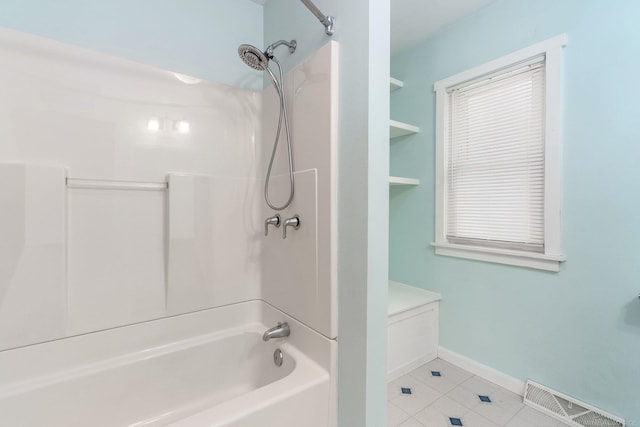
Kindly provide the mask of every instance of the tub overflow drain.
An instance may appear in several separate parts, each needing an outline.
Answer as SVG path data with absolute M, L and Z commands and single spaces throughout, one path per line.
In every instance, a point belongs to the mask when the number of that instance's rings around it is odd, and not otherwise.
M 279 348 L 275 350 L 273 356 L 274 364 L 278 367 L 282 366 L 283 362 L 283 354 L 282 352 Z

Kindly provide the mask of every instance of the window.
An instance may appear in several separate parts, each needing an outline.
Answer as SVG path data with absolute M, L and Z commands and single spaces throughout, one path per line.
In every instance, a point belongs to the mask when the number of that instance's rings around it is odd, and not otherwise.
M 437 100 L 436 139 L 436 254 L 446 255 L 555 271 L 559 271 L 559 263 L 564 260 L 560 245 L 560 147 L 561 53 L 567 38 L 563 35 L 435 83 Z

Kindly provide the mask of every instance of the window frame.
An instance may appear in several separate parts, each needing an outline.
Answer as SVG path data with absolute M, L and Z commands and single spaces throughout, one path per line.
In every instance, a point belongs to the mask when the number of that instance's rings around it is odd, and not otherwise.
M 562 34 L 552 38 L 436 82 L 433 87 L 436 94 L 436 150 L 435 185 L 436 195 L 435 240 L 432 244 L 437 255 L 442 255 L 532 268 L 556 272 L 560 271 L 560 263 L 565 261 L 561 244 L 561 152 L 563 87 L 562 82 L 562 50 L 567 44 L 567 34 Z M 509 249 L 452 243 L 447 240 L 446 232 L 447 186 L 447 154 L 449 98 L 448 89 L 509 68 L 516 64 L 542 55 L 545 57 L 545 147 L 544 212 L 544 252 L 540 253 Z

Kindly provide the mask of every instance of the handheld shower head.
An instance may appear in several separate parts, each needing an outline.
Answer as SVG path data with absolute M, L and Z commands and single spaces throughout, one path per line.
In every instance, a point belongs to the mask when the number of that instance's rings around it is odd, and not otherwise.
M 280 85 L 269 67 L 269 59 L 266 53 L 261 51 L 257 47 L 247 44 L 241 44 L 238 49 L 238 53 L 241 59 L 245 64 L 254 69 L 260 71 L 266 71 L 274 85 L 278 89 Z
M 297 44 L 295 40 L 288 41 L 280 40 L 268 46 L 264 52 L 254 46 L 247 44 L 241 44 L 238 49 L 238 53 L 242 61 L 250 67 L 256 70 L 266 72 L 271 80 L 277 92 L 280 103 L 280 111 L 276 133 L 271 157 L 267 171 L 265 182 L 264 195 L 267 205 L 271 208 L 277 211 L 283 210 L 291 204 L 294 194 L 294 178 L 293 159 L 291 147 L 291 139 L 286 107 L 286 103 L 282 68 L 274 54 L 274 50 L 278 47 L 283 45 L 288 47 L 290 53 L 294 53 L 296 49 Z M 269 192 L 270 178 L 281 132 L 283 121 L 286 137 L 289 172 L 290 190 L 288 199 L 282 206 L 275 205 L 270 201 Z M 280 79 L 277 78 L 269 66 L 269 61 L 273 61 L 276 65 L 278 69 Z
M 254 46 L 247 44 L 241 44 L 238 49 L 238 53 L 243 62 L 245 62 L 250 67 L 259 71 L 268 71 L 269 60 L 274 59 L 274 50 L 278 47 L 283 45 L 288 47 L 289 53 L 294 53 L 297 47 L 297 43 L 294 39 L 288 42 L 284 40 L 280 40 L 268 46 L 264 52 Z
M 266 71 L 268 68 L 268 64 L 269 60 L 265 54 L 260 50 L 254 46 L 246 44 L 241 44 L 238 49 L 238 53 L 243 62 L 253 69 L 260 71 Z

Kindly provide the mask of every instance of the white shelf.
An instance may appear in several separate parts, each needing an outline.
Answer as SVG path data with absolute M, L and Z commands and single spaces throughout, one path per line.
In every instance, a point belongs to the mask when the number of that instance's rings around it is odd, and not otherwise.
M 419 127 L 393 120 L 390 120 L 389 125 L 389 135 L 390 139 L 417 133 L 419 132 Z M 416 186 L 420 183 L 419 179 L 393 176 L 389 176 L 389 182 L 390 186 Z M 401 88 L 404 86 L 403 82 L 397 79 L 390 77 L 390 91 L 392 92 Z
M 396 138 L 402 136 L 418 133 L 420 131 L 419 127 L 401 122 L 396 121 L 394 120 L 390 120 L 389 129 L 390 139 Z
M 405 186 L 416 186 L 420 184 L 420 180 L 415 178 L 408 178 L 404 177 L 390 176 L 389 179 L 389 184 L 392 186 L 404 185 Z
M 404 83 L 401 81 L 392 77 L 390 77 L 390 92 L 392 92 L 401 88 L 404 86 Z

